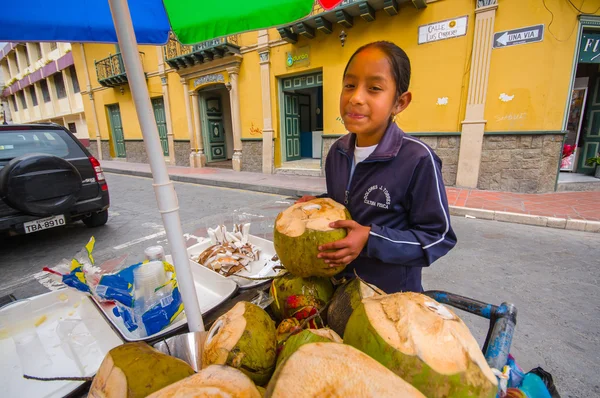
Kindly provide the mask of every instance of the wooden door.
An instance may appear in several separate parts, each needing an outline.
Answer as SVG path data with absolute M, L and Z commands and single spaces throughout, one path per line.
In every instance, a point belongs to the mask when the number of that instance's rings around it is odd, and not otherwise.
M 286 158 L 287 161 L 299 160 L 301 156 L 300 155 L 300 118 L 299 99 L 298 95 L 284 93 L 284 106 L 285 128 Z
M 109 118 L 109 122 L 114 145 L 114 147 L 117 158 L 126 158 L 126 148 L 125 146 L 123 129 L 119 106 L 117 103 L 113 105 L 108 105 L 107 107 Z
M 164 101 L 162 97 L 152 98 L 152 103 L 153 111 L 157 126 L 160 140 L 163 151 L 164 156 L 169 156 L 168 134 L 166 122 L 166 116 L 164 104 Z

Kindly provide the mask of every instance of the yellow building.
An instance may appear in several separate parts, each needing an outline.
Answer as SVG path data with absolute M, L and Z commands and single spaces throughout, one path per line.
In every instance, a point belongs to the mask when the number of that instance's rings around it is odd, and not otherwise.
M 183 46 L 173 39 L 164 47 L 139 47 L 168 162 L 195 167 L 218 166 L 257 172 L 321 175 L 324 157 L 332 143 L 346 132 L 339 116 L 339 99 L 343 70 L 352 53 L 360 46 L 376 40 L 391 40 L 403 48 L 411 58 L 413 103 L 396 120 L 401 128 L 428 143 L 442 159 L 445 184 L 485 189 L 526 192 L 555 191 L 564 142 L 573 142 L 579 149 L 562 163 L 565 170 L 592 173 L 582 161 L 600 151 L 600 113 L 596 113 L 599 91 L 600 17 L 592 4 L 559 0 L 411 0 L 345 0 L 335 10 L 325 11 L 316 4 L 311 16 L 291 25 L 212 40 L 192 46 Z M 87 71 L 85 108 L 91 137 L 101 143 L 103 157 L 122 158 L 132 161 L 146 161 L 141 135 L 119 54 L 113 45 L 72 45 L 76 67 Z

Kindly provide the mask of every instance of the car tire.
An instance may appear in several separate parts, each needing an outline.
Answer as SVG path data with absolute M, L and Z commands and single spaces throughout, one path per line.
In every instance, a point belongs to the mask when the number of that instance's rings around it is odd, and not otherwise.
M 108 209 L 97 213 L 93 213 L 89 216 L 82 219 L 82 220 L 86 226 L 90 228 L 102 226 L 106 224 L 108 220 Z

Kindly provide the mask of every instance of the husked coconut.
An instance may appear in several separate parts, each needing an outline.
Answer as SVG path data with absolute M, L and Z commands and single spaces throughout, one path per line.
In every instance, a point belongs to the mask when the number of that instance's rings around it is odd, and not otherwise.
M 329 328 L 323 328 L 321 329 L 307 329 L 295 334 L 288 338 L 277 358 L 277 366 L 290 356 L 302 346 L 306 344 L 320 342 L 329 342 L 342 343 L 343 341 L 339 335 Z
M 372 297 L 363 300 L 361 305 L 353 312 L 346 326 L 344 334 L 344 343 L 356 347 L 381 363 L 418 389 L 428 397 L 495 397 L 497 393 L 497 380 L 487 363 L 476 341 L 463 321 L 449 309 L 426 295 L 415 293 L 397 293 L 389 295 Z
M 276 332 L 274 323 L 266 312 L 257 305 L 247 302 L 239 302 L 230 310 L 216 320 L 210 329 L 205 343 L 202 358 L 203 368 L 213 364 L 226 365 L 239 369 L 249 377 L 258 385 L 263 385 L 267 383 L 274 369 L 276 358 Z
M 423 394 L 379 363 L 367 355 L 352 347 L 344 344 L 317 342 L 303 345 L 283 362 L 279 365 L 268 386 L 265 397 L 269 398 L 328 397 L 395 398 L 399 397 L 408 398 L 424 398 Z
M 164 388 L 152 394 L 147 398 L 257 398 L 262 398 L 262 395 L 249 377 L 242 372 L 232 367 L 221 365 L 211 365 L 196 374 Z
M 362 300 L 377 295 L 383 295 L 386 293 L 372 285 L 364 282 L 358 278 L 355 278 L 336 289 L 330 304 L 327 310 L 327 323 L 334 331 L 340 335 L 344 335 L 344 330 L 349 319 L 353 311 L 360 305 Z
M 133 343 L 127 343 L 114 348 L 107 353 L 92 383 L 89 393 L 89 397 L 96 398 L 142 398 L 169 385 L 194 374 L 194 370 L 185 362 L 177 358 L 164 354 L 144 343 L 137 342 Z
M 343 270 L 343 266 L 332 267 L 316 256 L 320 253 L 317 246 L 342 239 L 347 235 L 346 229 L 334 229 L 329 226 L 332 222 L 351 219 L 350 213 L 344 206 L 328 198 L 320 198 L 309 201 L 295 204 L 279 214 L 275 222 L 273 242 L 277 254 L 283 266 L 294 275 L 302 277 L 318 276 L 327 277 L 335 275 Z

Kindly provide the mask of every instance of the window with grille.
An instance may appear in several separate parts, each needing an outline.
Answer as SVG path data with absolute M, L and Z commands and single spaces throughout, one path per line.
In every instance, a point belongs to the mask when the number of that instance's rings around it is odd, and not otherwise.
M 75 67 L 72 64 L 69 68 L 69 72 L 71 79 L 74 93 L 78 93 L 80 92 L 80 88 L 76 73 Z
M 32 103 L 34 107 L 37 106 L 38 106 L 38 102 L 36 93 L 35 88 L 34 86 L 30 86 L 29 89 L 29 91 Z
M 55 42 L 51 42 L 50 45 L 50 49 L 53 50 L 57 49 L 57 43 Z
M 22 108 L 23 109 L 27 109 L 27 105 L 25 97 L 23 91 L 18 91 L 17 94 L 19 98 Z
M 49 90 L 48 86 L 47 81 L 48 80 L 44 79 L 40 81 L 40 86 L 42 91 L 43 97 L 43 101 L 46 103 L 51 101 L 50 93 Z
M 66 97 L 66 92 L 65 85 L 63 77 L 62 72 L 59 72 L 53 75 L 54 81 L 56 88 L 57 98 L 61 99 Z
M 68 130 L 74 134 L 77 134 L 76 124 L 74 123 L 68 123 Z
M 12 101 L 13 107 L 15 112 L 19 110 L 18 107 L 16 99 L 16 95 L 10 97 Z

